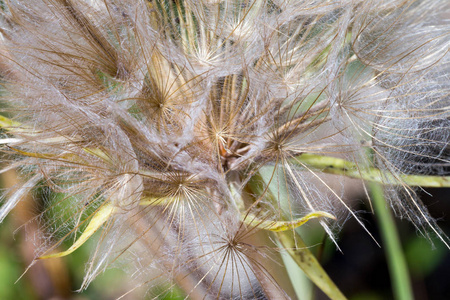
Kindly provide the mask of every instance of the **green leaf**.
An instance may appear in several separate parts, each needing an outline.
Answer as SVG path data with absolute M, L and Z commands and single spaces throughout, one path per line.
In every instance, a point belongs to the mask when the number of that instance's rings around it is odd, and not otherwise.
M 284 232 L 278 232 L 277 236 L 281 244 L 307 276 L 313 282 L 332 300 L 341 300 L 346 298 L 330 278 L 326 272 L 322 267 L 316 258 L 311 252 L 298 234 L 286 231 Z

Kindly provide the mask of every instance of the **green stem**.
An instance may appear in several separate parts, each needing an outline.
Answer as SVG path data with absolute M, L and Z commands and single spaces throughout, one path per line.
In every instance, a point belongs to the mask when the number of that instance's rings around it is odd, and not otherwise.
M 404 257 L 394 219 L 390 210 L 385 201 L 383 187 L 377 183 L 373 182 L 369 184 L 372 201 L 374 209 L 381 231 L 382 240 L 384 245 L 385 254 L 387 258 L 390 275 L 395 297 L 398 300 L 409 300 L 414 299 L 406 261 Z
M 380 183 L 386 185 L 402 185 L 429 187 L 450 187 L 450 176 L 432 176 L 422 175 L 394 174 L 371 167 L 366 167 L 362 168 L 355 163 L 339 158 L 329 156 L 325 156 L 307 153 L 304 153 L 290 160 L 295 164 L 315 170 L 319 169 L 321 172 L 361 179 L 372 182 Z

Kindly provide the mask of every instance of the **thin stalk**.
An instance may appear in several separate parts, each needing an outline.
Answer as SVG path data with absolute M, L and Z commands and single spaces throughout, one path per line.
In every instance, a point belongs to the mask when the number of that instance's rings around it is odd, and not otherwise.
M 292 159 L 291 162 L 301 166 L 303 164 L 312 169 L 320 169 L 322 172 L 331 174 L 340 175 L 353 178 L 362 179 L 366 181 L 380 183 L 384 185 L 396 185 L 405 184 L 410 186 L 433 187 L 450 187 L 450 176 L 432 176 L 424 175 L 394 174 L 372 167 L 360 167 L 355 163 L 339 158 L 329 156 L 325 156 L 307 153 L 304 153 Z
M 414 299 L 406 261 L 404 257 L 394 219 L 390 210 L 385 201 L 383 187 L 377 183 L 373 182 L 369 184 L 371 196 L 375 214 L 377 218 L 381 233 L 385 254 L 387 258 L 393 291 L 396 300 L 409 300 Z

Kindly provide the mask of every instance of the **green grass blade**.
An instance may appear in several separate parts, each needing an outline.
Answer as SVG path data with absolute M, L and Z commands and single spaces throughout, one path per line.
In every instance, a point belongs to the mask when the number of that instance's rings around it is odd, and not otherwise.
M 330 278 L 326 272 L 322 267 L 316 258 L 311 252 L 298 234 L 295 233 L 295 240 L 292 232 L 288 231 L 278 232 L 277 235 L 279 241 L 297 264 L 314 284 L 315 283 L 331 300 L 342 300 L 346 298 Z

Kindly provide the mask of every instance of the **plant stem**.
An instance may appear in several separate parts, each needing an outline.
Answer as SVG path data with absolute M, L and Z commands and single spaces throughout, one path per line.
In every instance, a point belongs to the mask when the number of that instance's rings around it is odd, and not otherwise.
M 394 174 L 382 171 L 379 169 L 371 167 L 363 167 L 359 166 L 355 163 L 339 158 L 329 156 L 325 156 L 307 153 L 303 153 L 290 160 L 295 164 L 312 169 L 320 169 L 321 172 L 361 179 L 371 182 L 375 182 L 387 185 L 402 185 L 429 187 L 450 187 L 450 176 L 445 176 L 412 175 L 404 174 Z
M 414 299 L 406 261 L 404 257 L 394 219 L 390 210 L 385 201 L 383 187 L 379 184 L 373 182 L 369 184 L 372 201 L 375 213 L 381 232 L 382 239 L 384 246 L 385 254 L 387 258 L 391 281 L 394 292 L 395 299 L 400 300 L 409 300 Z

